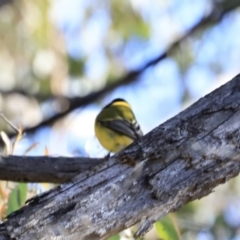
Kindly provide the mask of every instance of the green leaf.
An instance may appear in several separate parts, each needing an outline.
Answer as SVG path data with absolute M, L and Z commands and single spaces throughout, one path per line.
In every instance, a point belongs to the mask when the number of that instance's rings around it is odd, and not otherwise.
M 85 63 L 86 62 L 82 59 L 76 59 L 69 56 L 68 57 L 68 62 L 69 74 L 74 77 L 78 77 L 83 75 Z
M 17 187 L 11 191 L 8 201 L 7 214 L 8 215 L 14 211 L 18 210 L 25 202 L 26 201 L 27 193 L 28 188 L 27 183 L 19 183 Z
M 179 237 L 174 225 L 172 221 L 169 217 L 166 217 L 161 220 L 162 221 L 157 221 L 155 224 L 156 232 L 158 236 L 161 240 L 179 240 Z
M 120 237 L 118 233 L 117 235 L 115 235 L 109 238 L 108 240 L 120 240 Z

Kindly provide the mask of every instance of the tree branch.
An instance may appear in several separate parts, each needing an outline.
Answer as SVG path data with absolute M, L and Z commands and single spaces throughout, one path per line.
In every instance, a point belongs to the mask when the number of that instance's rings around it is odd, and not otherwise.
M 239 174 L 240 168 L 240 149 L 239 145 L 240 131 L 240 74 L 233 79 L 233 80 L 201 99 L 190 107 L 173 118 L 162 124 L 118 154 L 96 166 L 76 176 L 73 180 L 30 200 L 25 207 L 7 217 L 6 221 L 0 226 L 0 239 L 13 239 L 24 240 L 37 239 L 41 240 L 46 239 L 89 239 L 94 240 L 104 239 L 140 221 L 142 225 L 135 236 L 139 236 L 143 234 L 152 226 L 153 222 L 170 212 L 175 211 L 188 202 L 208 195 L 218 185 Z
M 21 182 L 41 182 L 62 183 L 68 181 L 81 172 L 83 172 L 96 165 L 102 162 L 105 159 L 98 159 L 78 157 L 79 158 L 61 157 L 56 157 L 34 156 L 36 157 L 16 156 L 12 155 L 10 156 L 0 156 L 0 180 L 7 180 Z
M 12 4 L 13 0 L 0 0 L 0 8 L 7 4 Z
M 63 111 L 57 113 L 53 116 L 44 120 L 36 125 L 32 127 L 26 128 L 24 130 L 25 133 L 33 133 L 38 129 L 44 126 L 48 126 L 52 124 L 56 121 L 60 119 L 76 109 L 87 105 L 95 101 L 104 95 L 108 93 L 121 86 L 129 84 L 137 80 L 137 79 L 145 70 L 151 66 L 155 65 L 167 57 L 187 38 L 197 31 L 205 27 L 207 27 L 211 24 L 215 24 L 223 19 L 225 15 L 234 10 L 240 6 L 240 0 L 235 0 L 228 3 L 230 1 L 224 1 L 214 7 L 210 14 L 206 16 L 201 19 L 195 24 L 181 37 L 172 43 L 166 51 L 162 53 L 150 60 L 141 67 L 139 69 L 131 71 L 121 78 L 112 83 L 108 85 L 102 89 L 96 92 L 94 92 L 84 97 L 64 98 L 58 98 L 65 101 L 69 107 Z M 16 135 L 13 133 L 8 133 L 10 138 Z

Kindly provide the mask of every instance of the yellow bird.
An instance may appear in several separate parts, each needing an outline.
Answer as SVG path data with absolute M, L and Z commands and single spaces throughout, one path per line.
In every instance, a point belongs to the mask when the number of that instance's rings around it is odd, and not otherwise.
M 132 110 L 130 105 L 123 99 L 117 98 L 103 108 L 96 118 L 95 123 L 95 133 L 97 138 L 103 147 L 110 152 L 116 153 L 123 149 L 129 145 L 135 140 L 141 137 L 143 134 Z

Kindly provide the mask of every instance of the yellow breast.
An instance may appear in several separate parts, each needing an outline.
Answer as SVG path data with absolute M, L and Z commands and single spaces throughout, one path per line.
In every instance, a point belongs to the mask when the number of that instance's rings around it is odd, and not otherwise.
M 124 135 L 123 135 L 111 130 L 111 129 L 104 127 L 100 124 L 97 122 L 95 122 L 95 132 L 96 136 L 103 147 L 110 152 L 116 153 L 120 151 L 132 143 L 133 141 L 132 139 Z

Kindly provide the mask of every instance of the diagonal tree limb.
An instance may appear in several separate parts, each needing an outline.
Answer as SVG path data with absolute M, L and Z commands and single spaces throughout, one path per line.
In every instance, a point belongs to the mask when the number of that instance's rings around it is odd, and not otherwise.
M 214 24 L 222 20 L 225 16 L 227 14 L 235 9 L 240 6 L 240 0 L 235 0 L 230 2 L 228 1 L 224 1 L 219 4 L 217 4 L 209 14 L 201 19 L 196 23 L 181 37 L 172 43 L 165 52 L 161 53 L 157 56 L 145 63 L 143 66 L 136 70 L 131 71 L 121 78 L 110 84 L 106 86 L 102 89 L 96 92 L 91 93 L 85 97 L 63 98 L 64 102 L 67 102 L 68 108 L 61 112 L 57 113 L 53 116 L 44 120 L 36 125 L 32 127 L 26 128 L 24 130 L 25 133 L 33 133 L 38 129 L 42 127 L 52 125 L 56 121 L 60 119 L 76 109 L 87 105 L 95 101 L 104 95 L 108 93 L 121 86 L 129 84 L 137 80 L 140 75 L 148 68 L 155 65 L 167 57 L 187 38 L 197 31 L 205 27 L 209 27 L 209 25 Z M 9 133 L 9 137 L 13 137 L 14 135 L 13 133 Z
M 7 217 L 6 221 L 0 225 L 0 239 L 12 239 L 25 240 L 36 239 L 43 240 L 47 239 L 84 240 L 89 239 L 94 240 L 105 239 L 116 233 L 141 221 L 141 226 L 135 236 L 139 236 L 147 232 L 154 222 L 171 211 L 175 211 L 188 202 L 205 196 L 212 192 L 213 188 L 239 174 L 240 170 L 240 147 L 239 143 L 240 135 L 240 74 L 234 79 L 203 98 L 173 118 L 162 124 L 118 154 L 96 166 L 78 175 L 68 183 L 63 184 L 48 192 L 31 199 L 26 206 Z
M 74 158 L 72 157 L 60 157 L 30 156 L 28 157 L 24 156 L 19 156 L 12 155 L 8 156 L 0 156 L 0 180 L 6 180 L 20 182 L 44 182 L 59 183 L 63 183 L 70 180 L 75 176 L 81 172 L 83 172 L 96 165 L 102 162 L 105 159 L 98 159 L 79 157 Z

